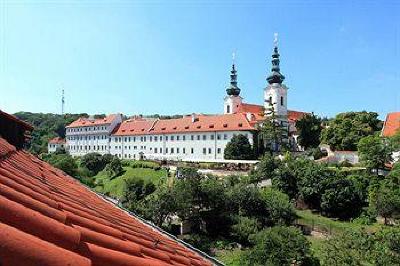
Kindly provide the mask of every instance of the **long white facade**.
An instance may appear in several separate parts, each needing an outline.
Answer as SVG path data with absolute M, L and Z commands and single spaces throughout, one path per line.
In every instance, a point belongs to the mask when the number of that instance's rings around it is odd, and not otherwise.
M 66 129 L 66 140 L 69 153 L 73 156 L 81 156 L 92 152 L 96 152 L 101 154 L 105 154 L 110 153 L 110 137 L 112 132 L 122 121 L 122 116 L 119 114 L 115 115 L 111 115 L 105 119 L 81 119 L 76 121 L 70 125 Z
M 215 131 L 213 132 L 205 132 L 170 134 L 165 134 L 125 136 L 112 136 L 110 144 L 110 153 L 124 159 L 137 159 L 173 160 L 200 161 L 207 161 L 220 160 L 224 159 L 224 151 L 227 144 L 235 135 L 242 134 L 246 136 L 253 145 L 253 134 L 249 131 Z

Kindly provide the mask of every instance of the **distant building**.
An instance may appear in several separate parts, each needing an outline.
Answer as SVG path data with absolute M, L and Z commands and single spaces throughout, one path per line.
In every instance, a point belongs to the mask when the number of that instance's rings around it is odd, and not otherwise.
M 112 114 L 104 118 L 96 119 L 92 117 L 86 118 L 80 118 L 72 123 L 66 127 L 66 140 L 69 153 L 73 156 L 80 156 L 84 155 L 88 153 L 95 152 L 102 154 L 106 154 L 110 153 L 110 147 L 109 143 L 111 134 L 116 127 L 122 122 L 122 114 Z
M 398 132 L 400 131 L 400 112 L 394 112 L 392 113 L 388 113 L 382 130 L 382 136 L 385 137 L 390 137 L 394 135 Z M 400 159 L 400 151 L 394 151 L 392 154 L 393 161 L 396 162 Z
M 220 161 L 224 159 L 224 152 L 226 145 L 235 135 L 242 134 L 248 138 L 250 143 L 254 143 L 254 133 L 258 130 L 258 126 L 271 114 L 268 110 L 274 109 L 277 122 L 282 126 L 287 128 L 289 134 L 288 138 L 292 145 L 298 149 L 296 142 L 296 121 L 304 116 L 305 112 L 291 111 L 287 110 L 287 87 L 282 83 L 285 78 L 280 72 L 278 47 L 276 39 L 273 51 L 271 72 L 267 78 L 268 83 L 264 91 L 263 105 L 249 104 L 243 102 L 237 82 L 237 69 L 233 62 L 230 77 L 230 84 L 226 90 L 223 106 L 224 110 L 223 114 L 214 115 L 192 114 L 176 119 L 151 119 L 135 118 L 122 121 L 121 116 L 112 115 L 102 119 L 81 118 L 67 126 L 67 144 L 72 155 L 77 156 L 92 152 L 97 152 L 102 154 L 109 153 L 125 159 L 143 159 L 201 161 Z
M 400 130 L 400 112 L 391 112 L 393 113 L 388 113 L 386 117 L 382 131 L 382 136 L 386 137 L 390 137 Z
M 48 142 L 48 153 L 52 153 L 56 151 L 58 149 L 64 148 L 66 151 L 66 143 L 65 139 L 58 137 L 56 137 L 52 139 Z

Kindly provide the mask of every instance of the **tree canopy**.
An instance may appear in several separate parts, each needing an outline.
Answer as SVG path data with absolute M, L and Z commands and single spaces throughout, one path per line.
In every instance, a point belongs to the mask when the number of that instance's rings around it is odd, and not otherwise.
M 320 143 L 320 139 L 322 128 L 321 122 L 322 124 L 322 122 L 320 118 L 313 114 L 307 114 L 297 121 L 296 122 L 296 128 L 298 131 L 298 141 L 301 146 L 305 149 L 318 147 Z
M 245 135 L 241 134 L 239 134 L 232 137 L 232 138 L 227 144 L 224 151 L 224 158 L 226 159 L 241 160 L 245 160 L 254 159 L 254 154 L 250 143 L 248 139 Z
M 390 162 L 391 158 L 391 151 L 390 146 L 385 143 L 383 138 L 379 137 L 380 136 L 376 134 L 361 138 L 358 144 L 358 153 L 360 157 L 360 161 L 368 168 L 372 170 L 373 168 L 378 175 L 378 169 L 382 169 L 385 167 L 385 163 Z
M 330 120 L 327 126 L 322 130 L 321 135 L 321 141 L 326 144 L 327 144 L 334 150 L 349 150 L 353 151 L 357 150 L 357 145 L 360 139 L 363 137 L 375 134 L 376 132 L 381 130 L 382 126 L 382 122 L 378 118 L 378 114 L 374 112 L 369 112 L 364 111 L 360 112 L 353 112 L 341 113 L 337 115 L 334 119 Z

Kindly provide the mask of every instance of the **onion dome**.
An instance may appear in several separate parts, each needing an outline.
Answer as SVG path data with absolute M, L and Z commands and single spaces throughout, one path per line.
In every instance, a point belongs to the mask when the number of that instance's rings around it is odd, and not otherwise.
M 231 82 L 230 80 L 230 85 L 226 90 L 227 94 L 230 96 L 239 96 L 241 90 L 240 89 L 237 85 L 237 72 L 235 68 L 235 64 L 233 62 L 232 67 L 232 68 L 230 76 Z
M 280 65 L 279 67 L 280 62 L 278 48 L 277 34 L 275 34 L 274 47 L 273 53 L 272 56 L 272 66 L 270 75 L 267 78 L 268 83 L 270 84 L 277 83 L 281 84 L 285 78 L 285 76 L 284 75 L 280 73 Z

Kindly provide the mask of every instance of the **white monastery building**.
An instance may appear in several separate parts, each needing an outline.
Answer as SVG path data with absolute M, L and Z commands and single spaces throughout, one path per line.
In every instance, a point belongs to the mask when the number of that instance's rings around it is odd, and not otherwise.
M 93 152 L 104 154 L 108 153 L 126 159 L 145 159 L 195 161 L 219 161 L 224 159 L 224 150 L 227 144 L 235 135 L 242 134 L 248 138 L 250 143 L 254 144 L 254 135 L 257 131 L 257 126 L 265 120 L 267 116 L 271 115 L 268 110 L 273 110 L 277 120 L 281 125 L 287 127 L 291 139 L 295 141 L 295 122 L 307 113 L 287 110 L 287 94 L 288 88 L 282 83 L 285 78 L 280 72 L 278 47 L 276 37 L 272 58 L 272 67 L 271 72 L 267 78 L 268 83 L 264 91 L 264 99 L 262 105 L 249 104 L 245 103 L 240 95 L 241 90 L 237 85 L 237 73 L 235 63 L 233 63 L 230 76 L 231 80 L 224 99 L 223 114 L 216 115 L 192 114 L 176 119 L 155 119 L 133 118 L 123 121 L 120 114 L 110 115 L 103 119 L 81 118 L 68 125 L 66 131 L 66 138 L 68 149 L 71 155 L 78 156 Z
M 56 137 L 52 139 L 48 142 L 48 153 L 52 153 L 57 151 L 57 149 L 67 148 L 66 147 L 66 142 L 63 138 L 57 137 Z

